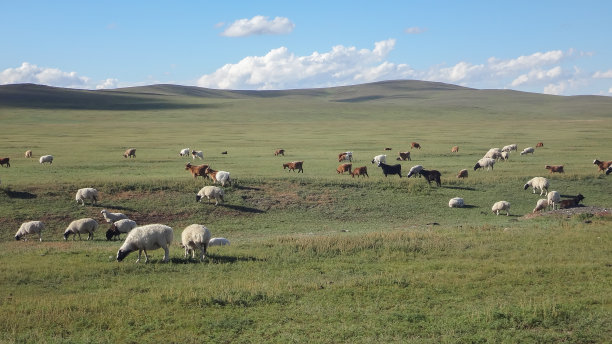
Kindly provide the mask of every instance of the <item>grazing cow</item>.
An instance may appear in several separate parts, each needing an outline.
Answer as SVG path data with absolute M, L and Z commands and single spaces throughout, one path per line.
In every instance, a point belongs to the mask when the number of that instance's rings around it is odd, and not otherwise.
M 411 144 L 411 148 L 421 149 L 421 145 L 420 144 L 416 142 L 412 142 Z
M 411 159 L 410 152 L 399 152 L 399 156 L 396 160 L 402 161 L 406 161 L 407 160 L 411 161 Z
M 289 169 L 289 171 L 293 171 L 297 170 L 297 173 L 303 172 L 303 161 L 293 161 L 295 162 L 284 163 L 283 165 L 283 169 Z
M 197 165 L 195 166 L 190 163 L 187 163 L 185 169 L 185 170 L 189 170 L 191 174 L 192 174 L 194 179 L 198 176 L 200 176 L 204 178 L 208 178 L 208 174 L 207 176 L 206 171 L 209 167 L 210 166 L 206 164 L 202 165 Z
M 136 149 L 134 148 L 130 148 L 126 150 L 123 155 L 125 159 L 126 158 L 135 158 L 136 156 Z
M 467 169 L 464 169 L 460 170 L 457 176 L 457 178 L 467 178 L 468 176 L 468 171 Z
M 550 174 L 555 173 L 564 173 L 564 170 L 563 165 L 545 165 L 545 169 L 548 169 Z
M 536 148 L 543 147 L 543 142 L 539 142 L 536 144 Z
M 457 153 L 459 151 L 459 147 L 457 146 L 453 146 L 451 149 L 451 153 Z
M 0 158 L 0 166 L 8 165 L 5 167 L 10 167 L 10 161 L 9 163 L 10 158 L 8 157 L 4 157 L 6 158 Z
M 431 181 L 435 181 L 437 185 L 437 186 L 441 186 L 441 174 L 439 171 L 435 170 L 423 170 L 419 171 L 420 176 L 421 175 L 427 180 L 428 184 L 431 184 Z
M 345 161 L 353 162 L 352 161 L 352 157 L 353 153 L 351 152 L 343 152 L 338 155 L 338 162 Z
M 338 166 L 336 171 L 337 171 L 338 174 L 342 174 L 345 172 L 349 172 L 347 173 L 351 174 L 352 164 L 350 163 L 346 163 Z
M 274 154 L 275 156 L 279 156 L 280 155 L 284 156 L 285 150 L 283 149 L 277 149 Z
M 400 164 L 392 165 L 388 165 L 384 163 L 380 162 L 379 162 L 377 167 L 381 167 L 384 174 L 386 178 L 388 174 L 392 175 L 395 174 L 399 175 L 400 179 L 402 177 L 401 172 L 401 166 Z
M 351 175 L 354 179 L 355 176 L 359 176 L 358 177 L 362 175 L 367 176 L 369 179 L 369 176 L 367 172 L 367 167 L 365 166 L 361 166 L 363 167 L 358 167 L 354 169 L 351 173 Z
M 560 201 L 560 209 L 564 209 L 576 207 L 578 206 L 580 201 L 581 201 L 585 198 L 583 195 L 579 194 L 578 195 L 570 199 Z
M 596 160 L 593 161 L 593 164 L 598 165 L 598 171 L 604 172 L 602 171 L 604 171 L 611 166 L 612 166 L 612 161 L 601 161 L 596 159 Z M 6 159 L 8 159 L 7 157 Z

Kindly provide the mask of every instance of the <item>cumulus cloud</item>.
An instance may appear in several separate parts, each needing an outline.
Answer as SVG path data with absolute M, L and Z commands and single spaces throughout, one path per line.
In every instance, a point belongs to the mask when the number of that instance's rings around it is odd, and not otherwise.
M 427 30 L 426 28 L 416 27 L 410 27 L 406 29 L 403 31 L 407 34 L 419 34 L 423 33 Z
M 96 89 L 110 89 L 117 88 L 118 83 L 118 79 L 113 78 L 109 78 L 105 80 L 97 85 L 96 84 Z
M 270 21 L 268 17 L 260 16 L 255 16 L 250 19 L 240 19 L 229 25 L 221 34 L 222 36 L 233 37 L 241 37 L 255 35 L 270 35 L 287 34 L 292 32 L 295 26 L 288 18 L 282 17 L 276 17 Z
M 548 80 L 558 78 L 560 75 L 561 77 L 562 69 L 559 65 L 548 70 L 536 69 L 530 70 L 527 74 L 522 74 L 516 78 L 512 81 L 511 86 L 516 87 L 523 84 L 531 83 L 535 81 L 539 82 L 544 80 Z
M 83 88 L 88 86 L 89 78 L 77 75 L 77 72 L 65 72 L 55 68 L 40 67 L 36 65 L 25 62 L 19 67 L 6 69 L 0 73 L 0 84 L 29 83 L 33 83 L 53 86 L 77 88 Z
M 612 78 L 612 69 L 610 69 L 610 70 L 602 72 L 600 71 L 596 71 L 598 72 L 594 73 L 593 78 L 601 79 L 602 78 Z

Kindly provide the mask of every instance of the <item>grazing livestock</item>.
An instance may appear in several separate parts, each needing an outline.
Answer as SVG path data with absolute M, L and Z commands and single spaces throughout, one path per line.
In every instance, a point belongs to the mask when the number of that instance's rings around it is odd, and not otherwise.
M 32 158 L 32 150 L 27 150 L 25 153 L 25 158 Z
M 571 208 L 579 206 L 579 202 L 583 200 L 584 198 L 584 196 L 580 194 L 578 194 L 578 195 L 570 199 L 562 200 L 560 203 L 560 209 L 564 209 Z
M 45 227 L 43 222 L 39 221 L 31 221 L 22 223 L 19 229 L 15 235 L 15 239 L 18 241 L 26 235 L 31 234 L 37 234 L 39 238 L 39 241 L 42 241 L 41 233 Z M 24 239 L 24 241 L 28 239 Z
M 348 161 L 351 162 L 352 160 L 353 153 L 349 151 L 350 152 L 344 152 L 339 154 L 338 157 L 338 162 L 344 161 Z
M 377 164 L 381 162 L 384 163 L 386 163 L 386 155 L 377 155 L 372 159 L 371 163 L 374 164 L 376 163 Z
M 468 171 L 467 169 L 464 169 L 460 170 L 457 176 L 457 178 L 467 178 L 468 176 Z
M 181 149 L 179 153 L 179 156 L 184 157 L 184 156 L 188 156 L 190 153 L 190 148 L 183 148 L 185 149 Z
M 367 172 L 367 167 L 365 166 L 361 166 L 363 167 L 358 167 L 356 168 L 350 173 L 353 178 L 357 175 L 359 179 L 359 176 L 367 176 L 369 179 L 369 176 Z
M 387 147 L 383 149 L 386 151 L 390 151 L 393 149 L 391 148 Z
M 285 150 L 283 149 L 277 149 L 274 154 L 275 156 L 279 156 L 280 155 L 284 156 Z
M 423 176 L 427 181 L 429 185 L 431 185 L 431 181 L 435 181 L 438 187 L 442 186 L 441 185 L 441 174 L 439 171 L 435 170 L 425 170 L 423 169 L 419 171 L 419 174 Z
M 217 246 L 223 246 L 230 245 L 230 241 L 228 239 L 221 237 L 212 237 L 208 242 L 208 247 Z
M 601 161 L 596 159 L 596 160 L 593 161 L 593 165 L 594 164 L 598 166 L 598 171 L 600 171 L 602 172 L 609 168 L 611 165 L 612 167 L 612 161 Z
M 421 149 L 421 145 L 420 144 L 416 142 L 412 142 L 411 145 L 411 150 L 412 148 Z
M 538 211 L 540 211 L 545 209 L 548 207 L 548 203 L 547 199 L 539 199 L 537 202 L 536 207 L 534 208 L 532 212 L 535 213 Z
M 380 162 L 379 162 L 377 166 L 382 168 L 383 174 L 384 174 L 386 178 L 390 173 L 390 175 L 397 174 L 400 178 L 402 177 L 401 172 L 401 166 L 400 164 L 392 165 L 388 165 L 384 163 Z
M 524 149 L 520 154 L 521 155 L 525 155 L 529 153 L 531 153 L 533 156 L 535 149 L 532 147 L 528 147 Z
M 136 222 L 132 220 L 128 219 L 122 219 L 112 223 L 109 229 L 107 230 L 106 235 L 107 240 L 110 240 L 114 237 L 120 239 L 120 233 L 128 233 L 137 226 Z
M 540 189 L 540 196 L 549 194 L 548 193 L 549 182 L 546 178 L 542 177 L 535 177 L 530 180 L 524 185 L 524 190 L 526 190 L 531 186 L 533 189 L 533 193 L 535 194 L 537 189 Z
M 221 184 L 223 187 L 227 183 L 231 186 L 231 182 L 230 173 L 226 171 L 218 171 L 214 170 L 209 167 L 205 172 L 210 178 L 213 182 L 217 182 Z
M 303 172 L 303 161 L 292 161 L 294 162 L 284 163 L 283 165 L 283 169 L 289 169 L 289 171 L 293 171 L 297 170 L 297 173 Z
M 543 147 L 543 142 L 539 142 L 536 144 L 536 148 Z
M 210 203 L 211 198 L 215 198 L 215 205 L 219 205 L 219 201 L 224 202 L 224 191 L 223 189 L 216 186 L 206 186 L 199 190 L 199 191 L 196 195 L 196 202 L 201 202 L 202 198 L 205 197 L 207 198 L 209 205 Z
M 505 146 L 502 148 L 502 152 L 506 152 L 517 151 L 517 146 L 516 144 L 513 144 Z
M 85 201 L 88 200 L 92 202 L 92 205 L 96 204 L 99 198 L 97 189 L 91 188 L 80 188 L 82 189 L 78 189 L 75 198 L 77 204 L 79 203 L 84 206 L 85 205 Z
M 492 158 L 483 158 L 479 160 L 478 161 L 473 168 L 475 172 L 478 168 L 487 168 L 487 171 L 493 169 L 494 163 L 495 165 L 496 160 Z
M 228 153 L 228 151 L 222 151 L 221 154 L 223 155 L 227 155 Z
M 504 151 L 502 151 L 501 154 L 500 159 L 504 161 L 507 161 L 509 158 L 509 154 L 511 153 Z
M 344 172 L 349 172 L 347 173 L 351 174 L 352 164 L 350 163 L 346 163 L 338 166 L 336 170 L 338 174 L 344 174 Z
M 192 224 L 185 228 L 181 236 L 182 245 L 185 249 L 185 253 L 184 257 L 187 258 L 190 252 L 191 254 L 191 258 L 195 258 L 196 250 L 200 249 L 200 253 L 199 257 L 200 261 L 203 261 L 206 255 L 209 243 L 211 236 L 210 230 L 203 225 L 196 224 Z
M 121 213 L 117 213 L 109 212 L 105 209 L 104 208 L 101 212 L 101 213 L 108 224 L 109 223 L 113 223 L 122 219 L 128 219 L 128 218 L 125 214 Z
M 555 191 L 550 191 L 547 196 L 547 202 L 550 207 L 551 205 L 552 210 L 555 210 L 555 205 L 557 206 L 557 210 L 559 208 L 559 204 L 561 200 L 559 192 Z
M 126 150 L 123 155 L 125 159 L 126 158 L 135 158 L 136 156 L 136 149 L 134 148 L 130 148 Z
M 548 169 L 550 174 L 555 173 L 564 173 L 564 170 L 563 165 L 545 165 L 545 169 Z
M 138 250 L 138 258 L 135 263 L 140 262 L 142 251 L 144 251 L 145 255 L 145 263 L 148 263 L 148 257 L 147 250 L 154 250 L 159 248 L 163 248 L 165 252 L 163 262 L 168 262 L 169 258 L 169 247 L 173 239 L 173 228 L 160 224 L 151 224 L 149 225 L 141 226 L 137 227 L 130 231 L 123 244 L 117 252 L 117 261 L 120 262 L 131 252 Z
M 44 155 L 40 157 L 39 162 L 41 164 L 43 164 L 47 162 L 50 164 L 52 164 L 54 157 L 51 155 Z
M 451 153 L 457 153 L 459 151 L 459 147 L 457 146 L 453 146 L 451 149 Z
M 418 173 L 422 170 L 423 170 L 423 166 L 421 165 L 415 165 L 410 169 L 408 174 L 407 175 L 408 179 L 409 178 L 413 176 L 417 176 L 417 174 L 420 178 L 422 176 Z
M 203 152 L 201 151 L 192 151 L 192 159 L 195 160 L 197 156 L 200 160 L 203 160 L 204 156 L 203 157 Z
M 496 215 L 499 215 L 499 212 L 504 210 L 507 212 L 507 216 L 509 216 L 510 203 L 506 201 L 497 201 L 492 207 L 492 212 L 496 213 Z
M 407 161 L 405 160 L 411 161 L 411 159 L 410 152 L 399 152 L 399 157 L 395 160 L 403 161 Z
M 464 207 L 465 203 L 464 204 L 464 199 L 459 197 L 456 197 L 449 200 L 449 207 L 454 208 L 460 208 Z
M 208 178 L 206 171 L 209 167 L 210 166 L 206 164 L 200 165 L 191 165 L 191 163 L 187 163 L 185 169 L 185 170 L 189 170 L 192 175 L 194 179 L 200 176 L 204 178 Z
M 4 157 L 6 158 L 1 158 L 0 161 L 0 166 L 8 165 L 5 167 L 10 167 L 10 158 L 8 157 Z
M 609 166 L 606 171 L 606 175 L 610 175 L 608 174 L 612 173 L 612 166 Z
M 98 222 L 91 218 L 83 218 L 78 220 L 72 221 L 67 228 L 64 233 L 64 240 L 68 240 L 69 235 L 72 234 L 74 242 L 76 235 L 78 235 L 81 241 L 81 234 L 89 233 L 87 240 L 93 240 L 95 230 L 98 228 Z

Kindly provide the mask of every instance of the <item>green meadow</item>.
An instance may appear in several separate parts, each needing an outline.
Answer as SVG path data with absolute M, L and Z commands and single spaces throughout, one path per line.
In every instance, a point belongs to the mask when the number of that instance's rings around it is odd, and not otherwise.
M 540 196 L 522 187 L 532 177 L 545 176 L 564 199 L 582 193 L 585 206 L 612 209 L 612 177 L 598 171 L 592 160 L 612 160 L 609 137 L 612 130 L 612 98 L 591 96 L 561 97 L 502 90 L 480 90 L 410 80 L 324 89 L 277 91 L 223 91 L 164 85 L 102 91 L 69 90 L 32 85 L 0 85 L 0 157 L 10 157 L 11 168 L 0 167 L 0 337 L 1 343 L 201 343 L 396 343 L 559 343 L 604 343 L 612 339 L 612 218 L 600 210 L 571 215 L 549 213 L 528 218 Z M 175 229 L 169 264 L 162 264 L 163 250 L 150 251 L 150 264 L 136 264 L 136 252 L 120 263 L 114 260 L 122 241 L 106 241 L 102 209 L 124 213 L 139 224 L 162 223 Z M 213 236 L 229 238 L 231 246 L 209 248 L 208 258 L 202 263 L 184 258 L 179 243 L 182 229 L 193 223 L 206 224 Z M 195 193 L 211 181 L 193 177 L 185 168 L 187 161 L 230 172 L 233 184 L 225 187 L 225 204 L 195 203 Z M 63 232 L 71 221 L 87 216 L 101 223 L 93 241 L 63 241 Z M 490 149 L 515 143 L 520 147 L 506 162 L 498 161 L 492 171 L 472 170 L 475 163 Z M 367 166 L 369 178 L 336 174 L 337 155 L 346 150 L 354 153 L 353 167 Z M 46 224 L 42 243 L 33 237 L 21 243 L 13 239 L 21 223 L 38 219 Z M 442 187 L 405 176 L 414 164 L 442 172 Z M 404 177 L 386 176 L 370 161 L 377 154 L 387 154 L 388 164 L 401 163 Z M 97 205 L 78 206 L 74 198 L 77 188 L 96 187 L 101 199 Z M 492 214 L 491 205 L 501 199 L 511 203 L 510 216 Z M 281 163 L 304 160 L 304 174 L 283 170 Z M 179 149 L 203 150 L 204 161 L 178 156 Z M 467 207 L 459 209 L 447 207 L 452 197 L 463 197 Z M 565 173 L 550 175 L 544 165 L 564 165 Z M 533 155 L 519 155 L 521 149 L 543 142 Z M 411 151 L 412 161 L 395 161 L 399 151 Z M 135 160 L 122 157 L 125 148 L 137 148 Z M 40 165 L 39 156 L 53 154 L 53 164 Z M 469 169 L 468 179 L 455 178 L 460 169 Z M 285 148 L 285 156 L 273 156 L 276 148 Z M 422 149 L 409 148 L 412 141 L 420 142 Z M 459 146 L 459 153 L 451 153 L 451 146 Z M 34 158 L 23 157 L 30 148 Z

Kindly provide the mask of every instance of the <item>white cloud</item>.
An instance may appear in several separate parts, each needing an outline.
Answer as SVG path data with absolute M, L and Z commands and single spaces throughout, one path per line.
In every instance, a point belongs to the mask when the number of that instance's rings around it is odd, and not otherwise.
M 428 30 L 426 28 L 416 27 L 411 27 L 406 29 L 403 31 L 407 34 L 419 34 L 423 33 Z
M 96 86 L 96 89 L 110 89 L 117 88 L 118 83 L 118 79 L 110 78 L 108 78 L 101 83 Z
M 545 87 L 543 91 L 545 94 L 556 95 L 562 95 L 566 90 L 568 86 L 568 82 L 562 81 L 556 84 L 549 84 Z
M 0 73 L 0 84 L 28 83 L 32 83 L 62 87 L 81 88 L 86 88 L 89 82 L 89 78 L 81 76 L 78 76 L 76 72 L 65 72 L 55 68 L 46 68 L 25 62 L 19 67 L 6 69 Z
M 250 19 L 240 19 L 229 25 L 221 34 L 222 36 L 233 37 L 241 37 L 253 35 L 263 35 L 270 34 L 268 35 L 286 34 L 291 33 L 295 26 L 288 18 L 282 17 L 276 17 L 270 21 L 268 17 L 260 16 L 255 16 Z
M 533 69 L 526 74 L 522 74 L 512 81 L 511 86 L 515 87 L 524 84 L 536 82 L 540 82 L 544 80 L 549 80 L 557 78 L 561 76 L 562 70 L 561 66 L 557 66 L 553 68 L 548 70 L 537 69 Z
M 593 75 L 593 78 L 612 78 L 612 69 L 609 70 L 604 72 L 598 71 Z
M 491 70 L 503 75 L 511 72 L 553 64 L 558 63 L 565 57 L 572 55 L 573 51 L 571 50 L 565 53 L 560 50 L 553 50 L 555 51 L 543 52 L 545 53 L 539 52 L 526 56 L 521 56 L 515 59 L 501 60 L 494 57 L 488 59 L 488 65 Z

